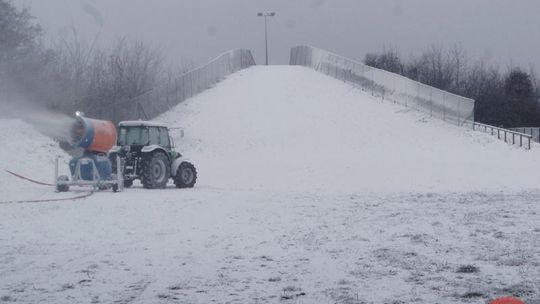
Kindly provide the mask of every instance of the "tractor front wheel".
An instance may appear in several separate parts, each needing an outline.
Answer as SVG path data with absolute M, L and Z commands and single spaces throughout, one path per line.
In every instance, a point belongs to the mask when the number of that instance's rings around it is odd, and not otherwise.
M 169 161 L 167 157 L 163 152 L 157 152 L 144 158 L 141 164 L 141 175 L 140 173 L 141 182 L 145 188 L 150 189 L 165 188 L 167 183 L 170 176 L 170 166 Z
M 197 172 L 195 167 L 192 163 L 186 162 L 182 162 L 177 171 L 176 176 L 172 177 L 177 188 L 193 188 L 196 182 L 197 176 Z

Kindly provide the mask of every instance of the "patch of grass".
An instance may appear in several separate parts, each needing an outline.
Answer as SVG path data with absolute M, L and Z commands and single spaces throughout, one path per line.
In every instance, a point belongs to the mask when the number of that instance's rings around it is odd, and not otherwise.
M 504 259 L 499 260 L 498 265 L 501 266 L 516 267 L 525 265 L 527 261 L 526 262 L 527 258 L 525 257 L 515 256 L 517 257 L 502 258 Z
M 274 261 L 271 257 L 264 255 L 259 258 L 266 261 Z
M 456 271 L 456 273 L 477 273 L 480 271 L 479 268 L 473 265 L 461 265 Z
M 288 285 L 290 286 L 287 286 L 283 288 L 283 292 L 291 292 L 298 291 L 301 289 L 298 289 L 294 286 L 292 285 Z
M 63 290 L 67 290 L 74 289 L 74 285 L 70 283 L 65 283 L 67 284 L 63 284 L 61 288 Z
M 467 299 L 480 298 L 484 297 L 484 294 L 480 292 L 472 291 L 474 292 L 468 292 L 462 295 L 461 294 L 461 298 Z
M 178 300 L 179 298 L 173 295 L 169 295 L 161 293 L 156 296 L 160 299 L 169 300 Z
M 305 296 L 307 294 L 306 293 L 301 291 L 301 289 L 291 285 L 289 286 L 287 286 L 282 289 L 283 293 L 280 298 L 282 300 L 291 300 L 297 298 L 301 296 Z
M 326 290 L 327 295 L 331 297 L 334 300 L 330 303 L 349 304 L 365 304 L 369 303 L 361 299 L 360 298 L 358 293 L 354 293 L 348 288 L 341 288 L 343 287 L 336 289 L 330 289 Z M 383 302 L 386 303 L 390 303 L 388 302 Z
M 170 290 L 181 290 L 182 288 L 182 286 L 178 285 L 174 285 L 167 288 Z
M 305 292 L 301 292 L 293 295 L 283 295 L 281 296 L 281 300 L 289 300 L 294 299 L 301 296 L 305 296 L 306 294 Z
M 534 286 L 524 282 L 521 283 L 508 286 L 501 289 L 501 293 L 511 295 L 517 297 L 522 297 L 531 296 L 535 294 L 535 290 Z

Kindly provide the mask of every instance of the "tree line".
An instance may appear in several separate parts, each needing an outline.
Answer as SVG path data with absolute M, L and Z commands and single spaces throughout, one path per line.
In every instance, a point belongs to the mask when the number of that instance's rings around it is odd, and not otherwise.
M 540 111 L 539 100 L 540 92 L 534 70 L 517 67 L 511 67 L 505 72 L 501 72 L 499 67 L 481 60 L 473 61 L 467 55 L 461 46 L 456 44 L 450 47 L 445 47 L 438 45 L 431 46 L 419 56 L 413 56 L 405 61 L 399 55 L 397 50 L 393 49 L 385 50 L 379 53 L 367 53 L 363 61 L 366 65 L 399 74 L 422 83 L 475 100 L 475 120 L 482 123 L 499 126 L 509 127 L 540 126 Z
M 85 112 L 88 116 L 106 118 L 116 121 L 130 117 L 125 117 L 128 109 L 135 106 L 133 99 L 161 85 L 165 85 L 186 69 L 174 69 L 166 66 L 163 52 L 159 48 L 151 46 L 143 41 L 120 38 L 109 48 L 98 47 L 97 38 L 90 42 L 81 39 L 75 28 L 45 45 L 43 29 L 36 23 L 28 8 L 19 9 L 9 0 L 0 0 L 0 97 L 3 103 L 17 104 L 25 100 L 56 111 L 71 114 L 78 110 Z

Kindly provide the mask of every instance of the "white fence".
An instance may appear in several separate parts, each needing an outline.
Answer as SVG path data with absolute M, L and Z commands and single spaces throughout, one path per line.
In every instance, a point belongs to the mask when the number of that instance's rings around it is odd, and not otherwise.
M 412 80 L 403 76 L 368 66 L 364 64 L 332 53 L 327 51 L 308 46 L 299 46 L 291 49 L 290 64 L 310 67 L 322 73 L 355 85 L 373 95 L 392 102 L 416 109 L 429 115 L 461 126 L 465 121 L 474 121 L 474 100 L 453 94 Z
M 120 117 L 116 117 L 116 120 L 143 119 L 151 119 L 169 110 L 181 102 L 205 90 L 210 88 L 230 74 L 249 67 L 256 64 L 250 51 L 245 49 L 238 49 L 229 51 L 217 57 L 205 65 L 192 70 L 167 83 L 167 84 L 153 89 L 127 102 L 133 111 L 128 111 Z

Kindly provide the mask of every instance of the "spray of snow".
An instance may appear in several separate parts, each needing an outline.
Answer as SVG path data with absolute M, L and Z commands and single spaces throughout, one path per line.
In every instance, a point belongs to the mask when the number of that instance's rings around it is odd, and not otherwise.
M 43 134 L 61 141 L 65 141 L 69 140 L 69 133 L 70 127 L 75 120 L 74 118 L 62 113 L 50 110 L 37 103 L 26 100 L 23 98 L 5 99 L 0 99 L 0 105 L 3 110 L 0 113 L 0 118 L 9 119 L 20 119 L 32 125 Z

